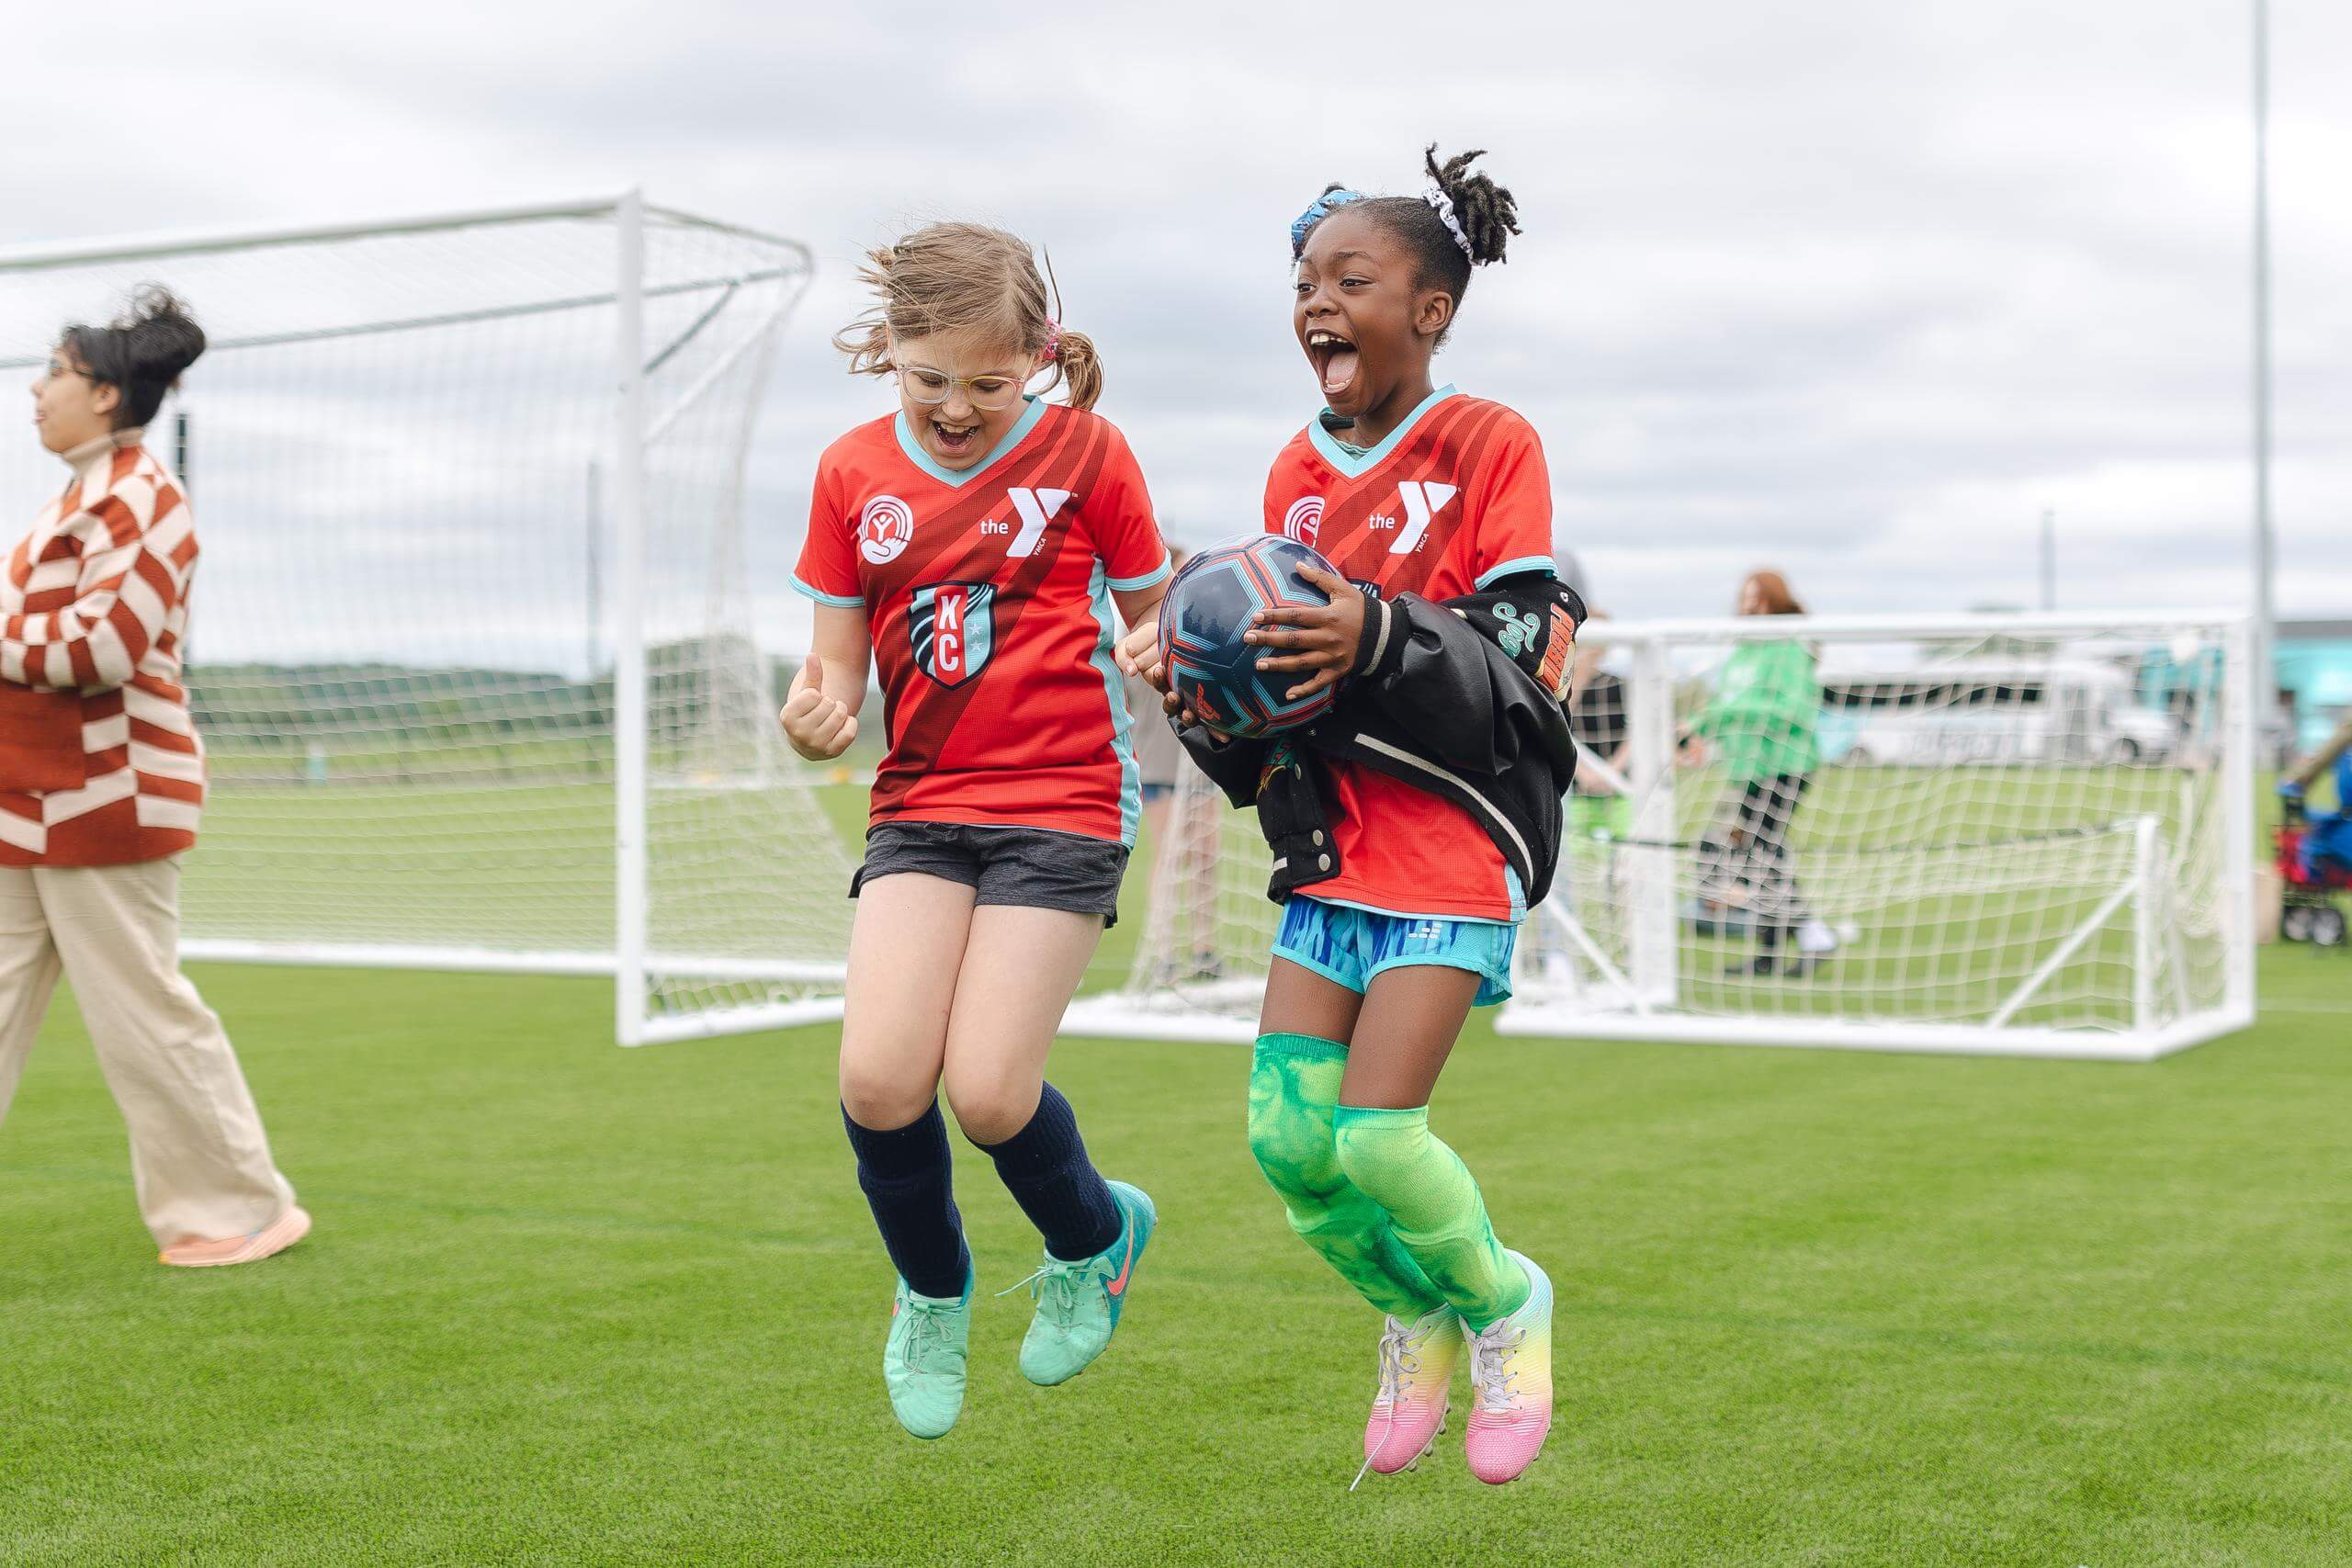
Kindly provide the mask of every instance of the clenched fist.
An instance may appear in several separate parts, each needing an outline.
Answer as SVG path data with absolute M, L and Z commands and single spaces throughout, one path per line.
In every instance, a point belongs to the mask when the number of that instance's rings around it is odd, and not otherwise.
M 795 676 L 779 718 L 789 741 L 801 756 L 811 761 L 826 761 L 839 756 L 854 743 L 859 728 L 855 712 L 842 701 L 824 695 L 821 661 L 813 652 L 808 655 Z

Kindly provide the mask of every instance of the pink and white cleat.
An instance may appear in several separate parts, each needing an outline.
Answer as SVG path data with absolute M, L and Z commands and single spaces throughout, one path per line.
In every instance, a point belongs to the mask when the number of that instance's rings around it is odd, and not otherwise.
M 1532 1289 L 1521 1308 L 1476 1333 L 1463 1325 L 1472 1353 L 1473 1407 L 1467 1425 L 1465 1450 L 1469 1470 L 1482 1482 L 1499 1485 L 1518 1479 L 1541 1450 L 1551 1426 L 1553 1408 L 1551 1352 L 1553 1292 L 1547 1275 L 1531 1260 L 1514 1251 L 1508 1255 L 1523 1267 Z
M 1364 1464 L 1355 1478 L 1360 1483 L 1366 1470 L 1389 1475 L 1413 1467 L 1433 1449 L 1436 1437 L 1442 1432 L 1449 1406 L 1449 1388 L 1461 1348 L 1462 1322 L 1451 1306 L 1440 1306 L 1408 1325 L 1390 1315 L 1378 1346 L 1379 1384 L 1364 1434 Z

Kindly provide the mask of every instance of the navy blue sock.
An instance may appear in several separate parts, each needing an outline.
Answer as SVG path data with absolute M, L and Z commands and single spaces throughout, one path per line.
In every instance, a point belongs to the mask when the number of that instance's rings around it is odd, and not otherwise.
M 857 1177 L 894 1267 L 915 1293 L 951 1300 L 963 1296 L 971 1269 L 959 1214 L 952 1197 L 952 1163 L 944 1118 L 935 1101 L 921 1117 L 905 1127 L 879 1132 L 858 1124 L 843 1107 L 843 1122 L 857 1164 Z
M 1117 1239 L 1124 1222 L 1105 1182 L 1088 1157 L 1070 1104 L 1049 1082 L 1043 1087 L 1038 1108 L 1030 1122 L 1011 1138 L 995 1145 L 975 1144 L 991 1157 L 1001 1179 L 1045 1239 L 1047 1253 L 1062 1261 L 1080 1261 L 1107 1250 Z

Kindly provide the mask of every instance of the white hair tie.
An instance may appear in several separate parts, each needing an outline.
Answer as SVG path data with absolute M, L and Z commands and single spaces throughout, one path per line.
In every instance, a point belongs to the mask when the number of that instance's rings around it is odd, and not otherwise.
M 1475 266 L 1477 261 L 1476 251 L 1458 217 L 1454 204 L 1442 186 L 1432 183 L 1425 191 L 1423 199 L 1433 209 L 1459 247 Z

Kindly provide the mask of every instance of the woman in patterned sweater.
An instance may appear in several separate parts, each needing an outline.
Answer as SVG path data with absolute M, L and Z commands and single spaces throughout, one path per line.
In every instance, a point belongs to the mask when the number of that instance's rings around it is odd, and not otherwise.
M 177 969 L 179 855 L 193 844 L 204 788 L 203 755 L 179 681 L 188 587 L 198 551 L 187 507 L 174 478 L 141 444 L 142 427 L 205 344 L 202 333 L 170 295 L 151 288 L 111 327 L 68 326 L 32 390 L 39 439 L 70 467 L 71 478 L 0 568 L 0 1118 L 4 1116 L 61 971 L 71 980 L 102 1067 L 129 1126 L 137 1201 L 166 1265 L 215 1266 L 265 1258 L 301 1239 L 311 1224 L 272 1161 L 259 1116 L 221 1023 Z

